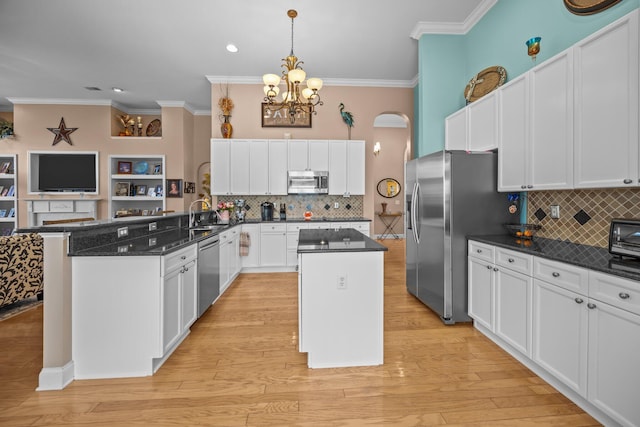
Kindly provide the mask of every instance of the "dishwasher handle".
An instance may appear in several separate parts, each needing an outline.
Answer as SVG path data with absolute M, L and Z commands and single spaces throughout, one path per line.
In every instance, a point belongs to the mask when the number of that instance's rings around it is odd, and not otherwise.
M 208 240 L 206 244 L 199 247 L 199 250 L 205 250 L 213 246 L 218 246 L 219 244 L 219 238 L 216 237 L 214 241 L 209 242 Z

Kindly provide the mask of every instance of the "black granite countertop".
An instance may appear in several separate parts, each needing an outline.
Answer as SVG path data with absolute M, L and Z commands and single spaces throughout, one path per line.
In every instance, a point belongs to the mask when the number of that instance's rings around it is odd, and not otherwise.
M 288 217 L 285 221 L 275 217 L 273 221 L 263 221 L 260 219 L 247 219 L 243 222 L 248 223 L 314 223 L 322 223 L 355 222 L 371 222 L 371 219 L 360 217 L 335 218 L 329 217 L 313 217 L 310 219 L 306 219 L 302 217 Z
M 380 251 L 387 251 L 388 248 L 352 228 L 346 228 L 338 230 L 326 229 L 300 230 L 297 252 L 302 253 L 341 252 L 357 252 Z
M 640 281 L 640 260 L 616 257 L 609 253 L 607 248 L 603 248 L 578 244 L 564 241 L 536 237 L 530 240 L 517 238 L 506 235 L 490 235 L 486 236 L 468 236 L 468 239 L 529 254 L 540 257 L 606 273 Z

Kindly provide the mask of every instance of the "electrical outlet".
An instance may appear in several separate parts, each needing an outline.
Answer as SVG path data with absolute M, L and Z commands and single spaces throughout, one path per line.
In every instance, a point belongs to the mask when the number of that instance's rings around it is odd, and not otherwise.
M 347 288 L 347 276 L 345 275 L 338 275 L 337 280 L 337 289 L 342 290 L 348 289 Z
M 117 237 L 120 238 L 127 237 L 128 235 L 128 227 L 117 228 Z
M 334 204 L 334 208 L 337 209 L 338 209 L 340 205 L 338 204 L 340 203 L 336 202 Z
M 550 208 L 550 214 L 551 218 L 556 219 L 560 218 L 560 206 L 558 205 L 551 205 Z
M 149 231 L 153 231 L 157 230 L 157 224 L 156 222 L 152 222 L 148 224 L 148 227 Z

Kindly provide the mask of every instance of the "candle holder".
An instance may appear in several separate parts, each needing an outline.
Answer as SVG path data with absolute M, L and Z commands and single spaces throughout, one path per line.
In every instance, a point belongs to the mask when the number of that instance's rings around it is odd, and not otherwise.
M 526 43 L 526 45 L 528 49 L 528 55 L 532 58 L 532 62 L 536 60 L 536 56 L 540 51 L 540 45 L 541 37 L 534 37 L 529 39 Z

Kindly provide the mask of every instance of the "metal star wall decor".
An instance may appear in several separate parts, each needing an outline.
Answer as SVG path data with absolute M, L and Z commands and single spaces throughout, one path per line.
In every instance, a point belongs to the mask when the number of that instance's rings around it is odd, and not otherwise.
M 52 145 L 54 146 L 61 141 L 65 141 L 71 145 L 73 144 L 70 138 L 70 134 L 79 128 L 67 128 L 64 121 L 62 117 L 58 128 L 46 128 L 50 131 L 55 134 L 55 137 Z

